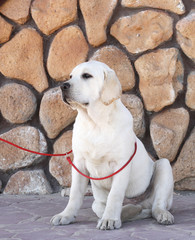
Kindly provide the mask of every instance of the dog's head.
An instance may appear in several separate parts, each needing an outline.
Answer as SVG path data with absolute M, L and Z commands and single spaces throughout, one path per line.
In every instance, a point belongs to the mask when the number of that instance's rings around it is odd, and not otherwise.
M 64 83 L 61 87 L 63 98 L 64 101 L 74 107 L 78 105 L 83 107 L 87 107 L 94 102 L 101 101 L 105 105 L 109 105 L 116 100 L 120 98 L 122 92 L 120 83 L 114 71 L 105 64 L 97 61 L 90 61 L 81 64 L 74 68 L 70 75 L 70 79 Z

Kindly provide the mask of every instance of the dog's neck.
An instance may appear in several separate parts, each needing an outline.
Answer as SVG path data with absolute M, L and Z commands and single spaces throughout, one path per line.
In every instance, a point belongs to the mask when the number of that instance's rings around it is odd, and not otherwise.
M 118 99 L 109 104 L 110 105 L 106 105 L 99 101 L 95 101 L 85 108 L 79 108 L 77 109 L 78 113 L 84 115 L 86 120 L 87 120 L 93 124 L 95 124 L 97 127 L 103 124 L 105 125 L 103 126 L 112 124 L 113 120 L 113 114 L 117 109 L 120 104 L 121 104 L 121 100 L 119 99 Z

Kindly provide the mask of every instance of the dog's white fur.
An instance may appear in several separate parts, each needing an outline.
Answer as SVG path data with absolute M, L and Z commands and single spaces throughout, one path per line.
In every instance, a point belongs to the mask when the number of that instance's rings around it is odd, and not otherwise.
M 139 219 L 152 216 L 161 224 L 171 224 L 175 221 L 169 210 L 172 204 L 173 190 L 173 179 L 171 166 L 167 159 L 161 159 L 155 162 L 152 161 L 142 143 L 136 136 L 133 130 L 133 120 L 131 114 L 122 103 L 120 99 L 121 93 L 121 85 L 114 71 L 104 64 L 96 61 L 92 61 L 78 65 L 72 72 L 71 79 L 64 86 L 63 94 L 64 100 L 79 111 L 74 126 L 72 144 L 75 165 L 84 173 L 94 177 L 102 177 L 110 174 L 117 170 L 126 163 L 134 151 L 135 143 L 137 141 L 137 151 L 131 163 L 121 172 L 109 179 L 100 181 L 91 181 L 94 199 L 92 208 L 99 218 L 97 228 L 102 229 L 112 229 L 121 227 L 121 221 L 135 219 Z M 52 218 L 51 222 L 55 225 L 68 224 L 74 222 L 83 201 L 83 197 L 89 181 L 72 169 L 72 183 L 69 201 L 67 206 L 64 211 Z M 128 205 L 122 208 L 124 197 L 130 198 L 138 196 L 145 192 L 149 185 L 151 186 L 150 195 L 138 206 Z

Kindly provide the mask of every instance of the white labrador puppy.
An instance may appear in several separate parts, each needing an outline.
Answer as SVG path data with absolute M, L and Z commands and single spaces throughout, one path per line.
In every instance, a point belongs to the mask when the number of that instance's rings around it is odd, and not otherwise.
M 75 165 L 85 174 L 94 177 L 104 177 L 118 170 L 126 163 L 133 153 L 135 149 L 135 141 L 137 144 L 137 151 L 132 161 L 119 173 L 113 177 L 108 179 L 99 181 L 91 180 L 94 200 L 92 207 L 99 219 L 97 228 L 102 229 L 111 229 L 120 228 L 122 221 L 145 218 L 151 216 L 155 218 L 160 224 L 173 224 L 174 218 L 168 210 L 171 208 L 173 195 L 173 179 L 171 166 L 167 159 L 161 159 L 155 162 L 152 161 L 142 143 L 136 136 L 133 130 L 133 120 L 131 114 L 122 103 L 120 98 L 122 93 L 120 83 L 114 71 L 104 64 L 96 61 L 90 61 L 79 65 L 73 70 L 70 76 L 70 80 L 64 83 L 61 87 L 64 101 L 77 110 L 78 114 L 74 126 L 72 144 Z M 86 188 L 88 184 L 88 179 L 82 176 L 73 169 L 72 172 L 72 183 L 68 205 L 62 212 L 51 219 L 52 224 L 58 225 L 73 223 L 82 204 Z M 125 197 L 132 198 L 143 194 L 150 185 L 151 192 L 139 206 L 133 205 L 122 206 Z

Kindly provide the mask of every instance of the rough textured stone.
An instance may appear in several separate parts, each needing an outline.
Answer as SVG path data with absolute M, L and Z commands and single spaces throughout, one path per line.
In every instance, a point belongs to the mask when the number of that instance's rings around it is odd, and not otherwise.
M 22 24 L 23 24 L 28 20 L 29 16 L 29 10 L 31 2 L 31 0 L 16 0 L 18 1 L 12 0 L 6 0 L 0 7 L 0 12 L 4 15 L 17 23 Z
M 195 71 L 194 71 L 190 73 L 187 80 L 187 85 L 186 100 L 185 98 L 186 102 L 186 105 L 192 109 L 195 110 Z
M 0 16 L 0 44 L 5 42 L 9 40 L 13 27 L 13 26 L 6 21 Z
M 0 110 L 4 118 L 8 120 L 9 122 L 14 123 L 23 123 L 27 121 L 32 117 L 36 110 L 37 105 L 35 96 L 34 95 L 31 91 L 31 90 L 24 86 L 20 84 L 12 83 L 14 84 L 7 84 L 0 88 Z
M 45 174 L 44 174 L 43 170 L 35 170 L 33 171 L 19 171 L 13 175 L 12 176 L 9 180 L 3 193 L 6 194 L 18 194 L 16 195 L 23 194 L 29 195 L 32 194 L 37 194 L 39 195 L 44 194 L 48 194 L 52 193 L 52 190 L 50 185 L 46 178 Z
M 150 133 L 152 140 L 154 148 L 159 158 L 166 158 L 170 161 L 172 162 L 175 158 L 177 154 L 179 148 L 186 134 L 189 123 L 189 115 L 188 111 L 183 108 L 180 108 L 176 109 L 171 109 L 160 113 L 153 118 L 150 125 Z
M 49 165 L 50 173 L 56 178 L 60 185 L 66 187 L 70 187 L 71 185 L 71 166 L 66 159 L 66 156 L 62 156 L 60 157 L 52 157 L 49 163 Z M 54 154 L 64 153 L 69 152 L 72 148 L 72 131 L 66 131 L 54 144 Z M 73 155 L 72 153 L 68 156 L 70 156 L 73 161 Z
M 156 112 L 161 110 L 162 108 L 171 104 L 175 101 L 177 95 L 183 88 L 183 71 L 184 73 L 183 67 L 179 53 L 178 49 L 172 48 L 167 49 L 160 49 L 154 52 L 143 55 L 135 61 L 135 66 L 140 78 L 139 87 L 142 96 L 144 101 L 145 106 L 148 111 L 154 111 Z
M 106 46 L 96 51 L 94 55 L 92 56 L 91 60 L 94 60 L 102 62 L 106 64 L 112 69 L 115 71 L 119 79 L 122 86 L 122 90 L 125 91 L 127 91 L 133 88 L 135 84 L 135 78 L 133 69 L 130 61 L 124 52 L 123 52 L 116 47 L 114 46 Z
M 93 0 L 87 1 L 89 0 L 80 0 L 80 7 L 85 21 L 85 25 L 88 39 L 89 43 L 93 46 L 98 46 L 103 43 L 107 40 L 106 31 L 107 25 L 112 15 L 117 3 L 117 0 L 98 0 L 100 1 Z
M 41 123 L 46 131 L 49 138 L 55 138 L 60 132 L 63 129 L 73 122 L 76 116 L 77 112 L 72 110 L 62 99 L 61 91 L 59 87 L 51 89 L 45 93 L 42 99 L 40 107 L 40 112 L 39 114 Z
M 178 14 L 182 14 L 185 13 L 185 7 L 182 1 L 183 0 L 154 0 L 156 1 L 150 0 L 122 0 L 121 5 L 122 3 L 122 6 L 133 8 L 142 7 L 149 7 L 163 9 L 171 11 Z
M 38 33 L 34 29 L 30 28 L 25 28 L 18 33 L 14 38 L 5 44 L 0 48 L 0 70 L 6 77 L 19 79 L 25 81 L 33 86 L 37 91 L 41 92 L 47 88 L 48 84 L 47 79 L 43 65 L 43 46 L 42 39 Z
M 184 53 L 195 62 L 195 23 L 195 10 L 192 10 L 188 15 L 179 21 L 178 21 L 176 25 L 177 33 L 177 40 L 181 47 Z
M 32 151 L 46 152 L 47 150 L 47 144 L 45 139 L 42 133 L 37 129 L 33 127 L 27 126 L 21 126 L 23 127 L 18 127 L 11 130 L 5 133 L 0 135 L 0 137 L 15 144 L 27 149 L 34 150 Z M 42 160 L 45 157 L 31 153 L 21 150 L 15 147 L 1 141 L 0 144 L 0 170 L 4 171 L 18 169 L 20 168 L 29 166 Z
M 195 177 L 188 177 L 190 178 L 186 178 L 182 180 L 175 183 L 174 188 L 175 190 L 184 191 L 188 190 L 189 191 L 195 191 Z
M 60 31 L 55 37 L 50 47 L 49 54 L 47 62 L 47 66 L 50 76 L 58 81 L 64 80 L 69 77 L 69 75 L 73 68 L 77 65 L 85 61 L 88 53 L 88 45 L 81 30 L 78 26 L 70 26 Z
M 52 33 L 61 27 L 75 20 L 77 16 L 77 0 L 62 0 L 58 1 L 54 0 L 35 0 L 32 5 L 31 9 L 31 13 L 34 20 L 39 28 L 44 34 L 48 35 Z
M 156 47 L 162 43 L 170 39 L 173 33 L 173 20 L 170 16 L 165 13 L 157 11 L 146 10 L 133 15 L 119 18 L 111 27 L 111 33 L 119 42 L 125 46 L 130 53 L 136 54 Z
M 186 102 L 186 105 L 192 109 L 195 110 L 195 71 L 191 72 L 188 76 L 187 81 L 187 85 L 186 100 L 185 98 Z
M 194 128 L 190 136 L 185 143 L 181 151 L 177 160 L 173 166 L 173 173 L 175 182 L 177 182 L 177 186 L 179 189 L 179 185 L 182 189 L 184 186 L 188 187 L 192 184 L 188 184 L 188 182 L 194 182 L 195 178 L 195 128 Z M 194 184 L 194 189 L 192 190 L 195 190 L 195 186 Z
M 141 101 L 136 95 L 128 94 L 123 94 L 122 97 L 122 101 L 123 103 L 131 113 L 133 117 L 134 122 L 133 120 L 134 131 L 136 135 L 140 138 L 141 138 L 144 136 L 145 130 L 145 125 L 144 114 L 143 105 Z

